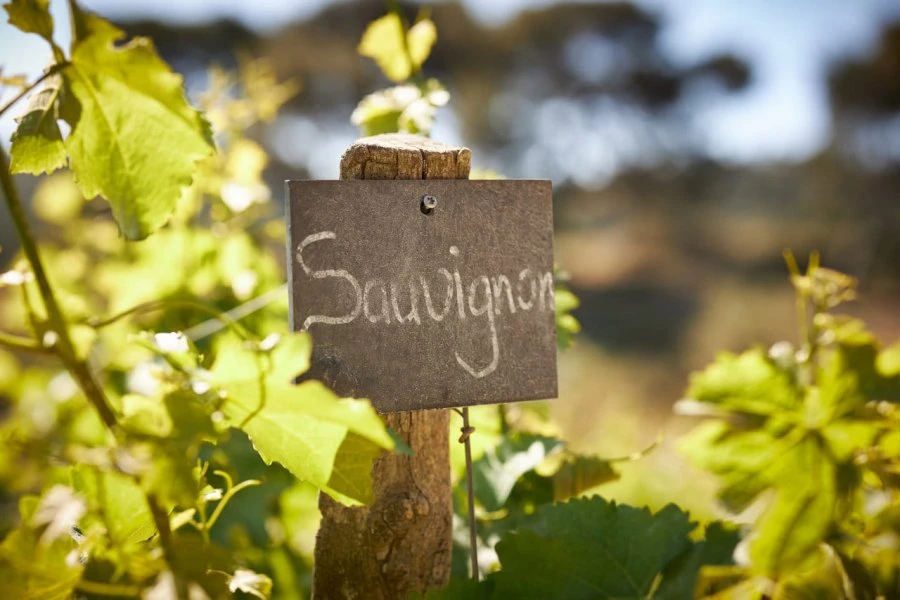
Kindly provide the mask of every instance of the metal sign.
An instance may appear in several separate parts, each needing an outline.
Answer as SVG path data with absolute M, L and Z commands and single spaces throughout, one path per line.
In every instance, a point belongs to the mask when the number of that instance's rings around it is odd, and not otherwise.
M 289 288 L 293 329 L 310 331 L 314 340 L 313 363 L 308 377 L 323 380 L 341 395 L 368 398 L 380 412 L 408 411 L 556 397 L 557 389 L 553 264 L 551 186 L 549 181 L 390 180 L 287 181 Z

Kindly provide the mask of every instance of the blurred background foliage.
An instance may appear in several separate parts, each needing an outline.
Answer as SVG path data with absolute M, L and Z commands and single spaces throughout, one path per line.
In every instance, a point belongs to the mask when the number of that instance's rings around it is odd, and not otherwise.
M 617 458 L 648 447 L 663 433 L 662 448 L 603 477 L 605 497 L 658 509 L 672 500 L 704 521 L 719 516 L 713 478 L 686 465 L 673 441 L 692 424 L 670 410 L 683 392 L 688 373 L 710 362 L 717 351 L 796 339 L 792 294 L 780 254 L 788 246 L 800 256 L 819 248 L 828 265 L 857 277 L 863 302 L 848 307 L 883 340 L 900 339 L 900 10 L 892 2 L 753 1 L 723 9 L 710 2 L 499 3 L 429 3 L 429 18 L 437 25 L 437 38 L 424 69 L 408 64 L 392 82 L 356 50 L 368 24 L 385 13 L 382 1 L 258 4 L 255 14 L 223 0 L 177 5 L 96 0 L 84 4 L 111 17 L 131 35 L 150 35 L 163 58 L 183 74 L 195 103 L 207 111 L 222 151 L 204 166 L 205 175 L 183 200 L 173 226 L 134 246 L 121 240 L 104 204 L 81 201 L 67 174 L 19 180 L 41 222 L 39 231 L 58 287 L 74 294 L 65 302 L 75 318 L 110 313 L 145 300 L 199 296 L 222 311 L 279 288 L 283 271 L 282 180 L 289 178 L 335 178 L 340 154 L 360 132 L 350 120 L 355 110 L 389 107 L 409 81 L 434 116 L 433 138 L 472 147 L 474 167 L 516 177 L 553 179 L 557 258 L 581 304 L 574 311 L 584 331 L 560 358 L 560 399 L 548 404 L 508 406 L 503 422 L 492 407 L 473 408 L 475 456 L 480 460 L 509 423 L 568 440 L 568 452 Z M 314 491 L 271 473 L 269 483 L 236 496 L 216 535 L 249 552 L 269 542 L 286 551 L 258 558 L 275 577 L 302 577 L 297 556 L 309 558 L 316 524 Z M 66 383 L 26 369 L 0 352 L 0 390 L 8 398 L 35 384 L 59 396 L 51 414 L 34 414 L 22 427 L 39 428 L 86 419 Z M 19 288 L 0 289 L 0 327 L 14 331 L 26 318 L 17 308 Z M 4 480 L 13 492 L 40 484 L 28 480 L 30 453 L 4 444 L 19 460 Z M 286 302 L 245 318 L 252 331 L 276 330 L 286 321 Z M 152 323 L 158 331 L 188 329 L 204 320 L 196 311 L 169 311 Z M 3 24 L 0 63 L 16 65 L 25 43 Z M 9 268 L 17 243 L 5 216 L 0 221 L 0 271 Z M 116 352 L 100 358 L 112 370 L 136 363 L 135 357 Z M 200 212 L 210 225 L 207 232 L 178 228 Z M 279 519 L 253 519 L 253 508 L 278 508 Z M 400 3 L 401 12 L 414 24 L 422 5 Z M 462 471 L 462 446 L 453 443 L 455 473 Z M 241 477 L 258 477 L 263 465 L 248 464 Z M 140 373 L 122 370 L 117 376 L 140 383 Z M 116 325 L 100 334 L 122 337 Z M 742 19 L 746 35 L 732 33 Z M 397 83 L 380 97 L 366 96 Z M 374 122 L 357 112 L 356 123 Z

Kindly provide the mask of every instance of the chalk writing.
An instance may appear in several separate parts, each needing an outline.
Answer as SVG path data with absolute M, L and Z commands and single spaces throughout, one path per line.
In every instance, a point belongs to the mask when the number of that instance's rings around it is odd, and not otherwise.
M 331 268 L 314 270 L 304 260 L 303 253 L 311 244 L 338 238 L 333 231 L 322 231 L 305 237 L 296 248 L 296 259 L 304 274 L 314 279 L 336 278 L 347 283 L 343 286 L 354 307 L 345 314 L 337 316 L 309 315 L 303 320 L 302 329 L 306 332 L 313 324 L 342 325 L 351 323 L 361 316 L 371 325 L 420 326 L 425 319 L 440 323 L 452 314 L 455 300 L 457 318 L 461 321 L 471 318 L 485 325 L 490 336 L 490 360 L 477 361 L 484 367 L 471 366 L 477 362 L 463 357 L 458 350 L 454 351 L 457 364 L 474 378 L 483 378 L 494 372 L 499 365 L 501 350 L 497 332 L 496 320 L 505 314 L 511 317 L 519 312 L 538 311 L 554 311 L 553 272 L 524 268 L 511 278 L 504 274 L 476 274 L 465 286 L 458 268 L 451 271 L 443 267 L 436 270 L 437 277 L 420 274 L 413 275 L 404 280 L 365 279 L 360 285 L 360 279 L 346 270 Z M 461 250 L 455 245 L 448 248 L 451 257 L 460 257 Z

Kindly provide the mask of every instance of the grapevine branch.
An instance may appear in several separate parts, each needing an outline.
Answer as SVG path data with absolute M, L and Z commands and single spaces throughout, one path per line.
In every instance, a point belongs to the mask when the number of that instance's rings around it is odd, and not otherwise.
M 0 346 L 19 351 L 42 354 L 54 354 L 53 349 L 34 342 L 31 339 L 6 333 L 0 332 Z
M 81 387 L 89 401 L 93 404 L 104 423 L 111 431 L 116 426 L 116 417 L 100 385 L 86 363 L 78 358 L 63 312 L 58 302 L 39 253 L 38 247 L 26 218 L 23 206 L 9 169 L 9 161 L 5 149 L 0 148 L 0 183 L 16 229 L 22 244 L 22 249 L 29 262 L 48 316 L 48 333 L 52 330 L 56 335 L 56 345 L 49 344 Z

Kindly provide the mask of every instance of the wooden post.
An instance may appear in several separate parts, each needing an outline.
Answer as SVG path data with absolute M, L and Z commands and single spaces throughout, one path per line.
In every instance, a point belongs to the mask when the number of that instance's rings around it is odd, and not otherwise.
M 411 593 L 442 587 L 449 580 L 452 545 L 452 507 L 449 460 L 449 410 L 431 410 L 386 415 L 386 423 L 412 447 L 413 456 L 390 454 L 376 461 L 373 470 L 375 501 L 370 507 L 347 508 L 322 494 L 319 501 L 322 519 L 316 542 L 313 584 L 314 600 L 347 599 L 388 600 L 405 598 Z M 452 147 L 421 137 L 402 134 L 389 134 L 360 139 L 348 148 L 341 160 L 341 179 L 468 179 L 471 154 L 467 148 Z

